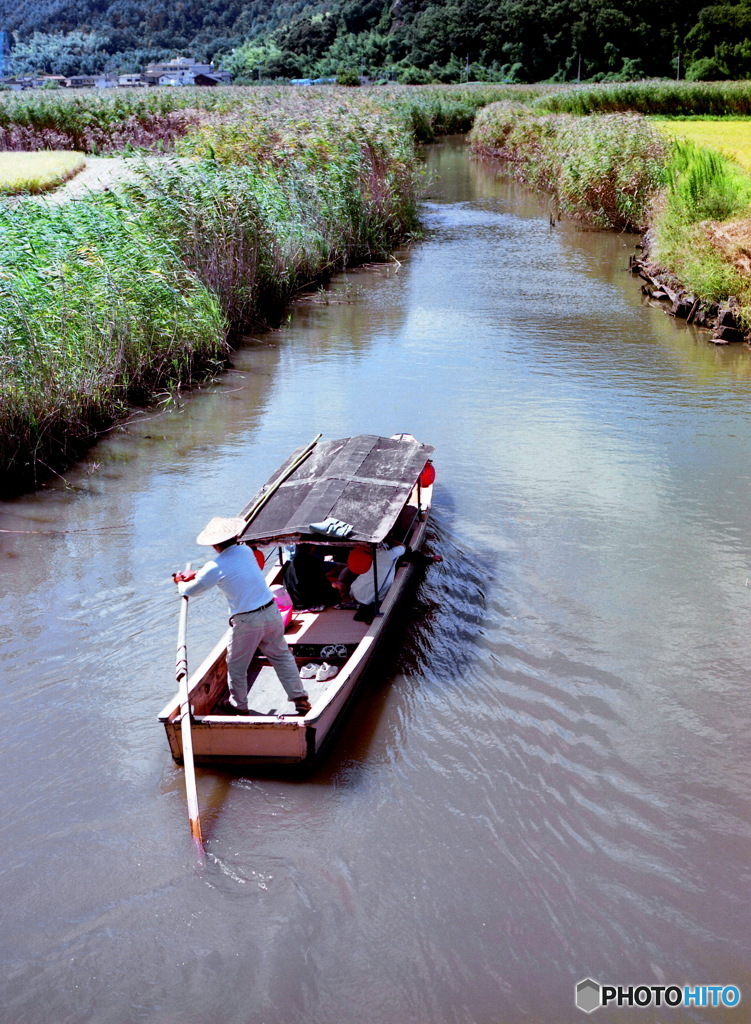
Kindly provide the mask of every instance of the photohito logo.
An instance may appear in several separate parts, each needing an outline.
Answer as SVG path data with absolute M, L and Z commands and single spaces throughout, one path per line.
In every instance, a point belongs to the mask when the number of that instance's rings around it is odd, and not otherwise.
M 687 1007 L 736 1007 L 741 1001 L 741 990 L 735 985 L 717 985 L 621 986 L 601 985 L 589 977 L 575 984 L 575 1006 L 588 1014 L 601 1007 L 616 1006 L 646 1007 L 650 1006 Z

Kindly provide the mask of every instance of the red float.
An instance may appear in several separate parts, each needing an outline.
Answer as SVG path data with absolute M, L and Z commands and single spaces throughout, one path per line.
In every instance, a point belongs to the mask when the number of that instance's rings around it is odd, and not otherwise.
M 347 566 L 355 575 L 361 575 L 369 571 L 372 565 L 372 553 L 367 548 L 353 548 L 348 557 Z
M 426 488 L 430 486 L 434 483 L 436 476 L 435 469 L 432 462 L 428 462 L 421 473 L 419 479 L 420 486 Z

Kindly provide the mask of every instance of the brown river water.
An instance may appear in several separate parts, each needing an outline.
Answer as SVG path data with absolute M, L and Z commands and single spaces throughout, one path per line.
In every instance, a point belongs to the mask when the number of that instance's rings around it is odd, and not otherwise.
M 2 785 L 1 1024 L 566 1024 L 587 1019 L 574 1005 L 574 985 L 587 976 L 609 985 L 736 984 L 751 1003 L 751 949 L 748 904 L 751 857 L 748 669 L 751 652 L 751 355 L 746 348 L 715 349 L 701 333 L 645 304 L 626 266 L 635 238 L 549 225 L 546 203 L 469 158 L 452 140 L 428 149 L 424 238 L 391 265 L 339 274 L 326 294 L 294 306 L 283 329 L 249 338 L 222 380 L 110 432 L 64 480 L 0 507 L 0 528 L 0 546 L 0 633 Z M 199 868 L 189 837 L 182 770 L 173 764 L 157 714 L 172 694 L 178 607 L 169 573 L 206 553 L 193 540 L 210 515 L 236 513 L 287 454 L 322 430 L 326 437 L 406 431 L 436 446 L 437 479 L 431 547 L 446 559 L 423 577 L 326 759 L 305 779 L 197 771 L 208 860 Z M 743 1001 L 738 1009 L 603 1009 L 594 1019 L 621 1022 L 751 1020 Z M 211 594 L 190 606 L 187 650 L 193 667 L 224 626 L 223 599 Z

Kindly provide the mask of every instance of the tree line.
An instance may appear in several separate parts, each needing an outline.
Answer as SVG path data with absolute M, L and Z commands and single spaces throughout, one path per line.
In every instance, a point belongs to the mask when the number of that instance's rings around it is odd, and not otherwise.
M 147 0 L 0 0 L 0 28 L 11 32 L 13 73 L 53 72 L 65 74 L 139 70 L 146 63 L 181 53 L 228 66 L 240 82 L 343 74 L 412 83 L 477 80 L 514 82 L 631 80 L 648 77 L 678 77 L 693 80 L 751 78 L 751 0 L 707 6 L 700 0 L 664 0 L 660 6 L 640 0 L 453 0 L 334 0 L 325 6 L 297 0 L 183 0 L 167 6 Z

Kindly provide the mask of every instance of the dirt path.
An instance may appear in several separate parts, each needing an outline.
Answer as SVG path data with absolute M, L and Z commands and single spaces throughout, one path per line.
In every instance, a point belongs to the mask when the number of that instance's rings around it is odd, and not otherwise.
M 64 184 L 55 190 L 43 195 L 48 203 L 59 203 L 80 198 L 92 191 L 103 191 L 128 181 L 136 180 L 138 170 L 144 163 L 153 164 L 165 158 L 156 156 L 116 157 L 97 157 L 87 156 L 85 168 Z

